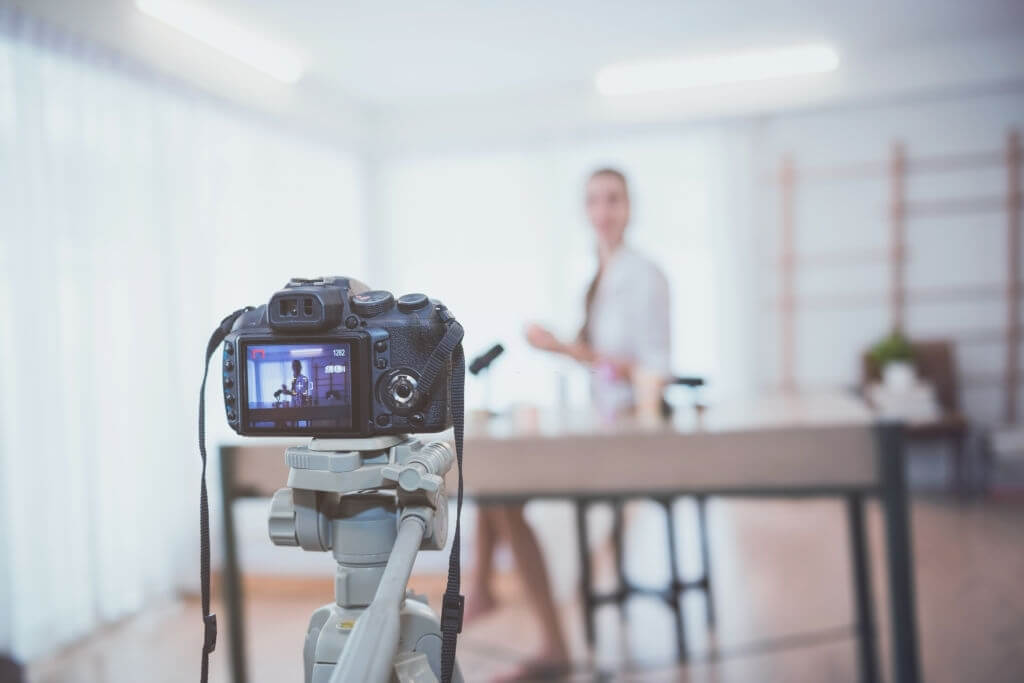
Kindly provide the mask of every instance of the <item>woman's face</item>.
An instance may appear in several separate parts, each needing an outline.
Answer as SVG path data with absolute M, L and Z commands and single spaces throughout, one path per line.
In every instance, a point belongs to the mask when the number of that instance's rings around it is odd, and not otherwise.
M 591 178 L 586 185 L 586 208 L 588 217 L 597 235 L 598 240 L 606 247 L 616 247 L 622 242 L 624 232 L 629 220 L 630 208 L 626 187 L 620 179 L 610 174 L 601 174 Z

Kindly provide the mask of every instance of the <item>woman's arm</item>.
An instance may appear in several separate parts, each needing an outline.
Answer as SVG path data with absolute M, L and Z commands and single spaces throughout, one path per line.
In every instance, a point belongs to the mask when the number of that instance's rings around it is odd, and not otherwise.
M 593 362 L 593 351 L 588 345 L 580 341 L 568 343 L 561 341 L 549 330 L 537 324 L 531 324 L 526 327 L 525 334 L 527 340 L 530 345 L 537 349 L 568 356 L 582 362 Z
M 633 364 L 627 360 L 614 358 L 596 353 L 590 345 L 582 341 L 564 342 L 558 339 L 553 333 L 539 325 L 531 324 L 526 328 L 526 338 L 531 345 L 539 349 L 567 356 L 585 365 L 601 365 L 612 368 L 617 377 L 628 379 L 632 376 Z

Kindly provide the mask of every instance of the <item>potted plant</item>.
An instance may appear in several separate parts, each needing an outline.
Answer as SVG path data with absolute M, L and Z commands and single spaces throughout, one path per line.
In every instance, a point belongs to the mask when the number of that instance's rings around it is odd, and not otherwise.
M 890 334 L 875 344 L 870 350 L 868 355 L 875 370 L 881 375 L 884 386 L 893 391 L 905 391 L 913 385 L 916 375 L 913 362 L 914 358 L 913 348 L 908 339 L 898 330 L 893 330 Z

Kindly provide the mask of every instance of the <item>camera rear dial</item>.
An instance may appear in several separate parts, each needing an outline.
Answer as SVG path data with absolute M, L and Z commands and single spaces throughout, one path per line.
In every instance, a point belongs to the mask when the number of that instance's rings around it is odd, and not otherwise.
M 415 372 L 403 368 L 394 370 L 382 377 L 381 396 L 384 403 L 395 413 L 401 415 L 407 415 L 416 410 L 421 402 L 421 393 L 419 389 L 419 377 Z

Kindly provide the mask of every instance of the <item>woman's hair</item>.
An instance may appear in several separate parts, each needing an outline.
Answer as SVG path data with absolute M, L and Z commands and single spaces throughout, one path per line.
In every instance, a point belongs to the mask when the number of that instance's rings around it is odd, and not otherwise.
M 629 194 L 629 188 L 627 178 L 623 172 L 613 167 L 600 167 L 592 172 L 588 177 L 587 182 L 588 183 L 595 178 L 604 176 L 616 178 L 623 186 L 627 198 Z
M 598 286 L 602 275 L 600 264 L 588 287 L 585 296 L 585 310 L 584 321 L 578 334 L 578 341 L 590 344 L 590 329 L 592 309 Z M 611 177 L 616 179 L 622 184 L 625 195 L 628 200 L 629 194 L 629 185 L 625 173 L 613 167 L 599 167 L 588 176 L 587 183 L 598 177 Z

